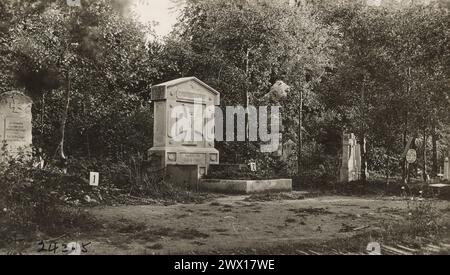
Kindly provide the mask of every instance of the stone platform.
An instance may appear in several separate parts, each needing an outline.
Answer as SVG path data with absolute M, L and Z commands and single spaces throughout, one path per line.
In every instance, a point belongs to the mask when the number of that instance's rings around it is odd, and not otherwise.
M 199 187 L 200 190 L 220 193 L 233 194 L 250 194 L 254 193 L 275 192 L 288 192 L 292 191 L 292 180 L 290 179 L 257 180 L 236 180 L 214 179 L 204 179 L 200 180 Z
M 450 184 L 445 182 L 437 184 L 430 184 L 429 187 L 432 191 L 435 196 L 439 198 L 450 198 Z

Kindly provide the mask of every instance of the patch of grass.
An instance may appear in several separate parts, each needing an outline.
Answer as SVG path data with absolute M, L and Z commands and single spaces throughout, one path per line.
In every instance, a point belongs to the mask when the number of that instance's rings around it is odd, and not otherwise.
M 386 226 L 388 239 L 394 241 L 398 241 L 413 242 L 421 239 L 425 239 L 433 241 L 437 241 L 441 238 L 444 231 L 444 223 L 441 212 L 433 205 L 433 201 L 429 200 L 416 200 L 414 201 L 406 201 L 407 204 L 406 217 L 405 221 L 398 223 L 392 223 Z
M 381 178 L 371 178 L 365 184 L 361 181 L 356 181 L 345 183 L 337 183 L 335 177 L 327 178 L 322 178 L 312 175 L 309 177 L 294 178 L 294 184 L 295 190 L 307 190 L 310 192 L 316 192 L 322 195 L 333 195 L 356 196 L 402 196 L 406 197 L 421 196 L 425 198 L 435 198 L 437 197 L 444 200 L 450 200 L 450 188 L 442 189 L 439 193 L 427 184 L 420 181 L 413 182 L 409 184 L 405 184 L 401 179 L 393 179 L 388 185 L 385 179 Z
M 162 237 L 167 237 L 172 236 L 173 232 L 174 232 L 173 229 L 165 227 L 150 227 L 152 228 L 147 228 L 138 232 L 131 233 L 129 237 L 130 240 L 140 240 L 146 242 L 155 242 L 161 240 Z
M 163 245 L 158 243 L 157 244 L 151 245 L 146 247 L 146 248 L 154 250 L 159 250 L 163 249 Z
M 23 244 L 34 242 L 37 240 L 49 239 L 66 236 L 76 235 L 98 231 L 102 226 L 98 220 L 90 214 L 80 209 L 75 209 L 68 207 L 61 207 L 59 210 L 54 212 L 54 215 L 51 220 L 41 221 L 40 220 L 38 229 L 22 228 L 12 225 L 6 220 L 1 220 L 0 225 L 0 248 L 10 248 L 16 251 L 21 251 Z
M 176 239 L 180 239 L 193 240 L 199 238 L 208 238 L 209 235 L 201 232 L 196 229 L 187 228 L 180 230 L 176 230 L 172 228 L 155 226 L 149 227 L 143 223 L 139 223 L 128 220 L 122 220 L 117 223 L 112 225 L 116 232 L 128 235 L 128 240 L 139 240 L 147 242 L 155 242 L 161 239 L 161 237 L 168 237 Z
M 200 238 L 207 238 L 210 236 L 207 234 L 205 234 L 195 229 L 187 228 L 176 232 L 173 236 L 180 237 L 178 238 L 190 240 Z
M 228 232 L 228 229 L 220 228 L 216 229 L 211 230 L 214 232 L 221 233 Z
M 195 241 L 191 243 L 198 246 L 204 246 L 207 244 L 199 241 Z
M 311 215 L 316 216 L 323 215 L 334 214 L 325 208 L 300 208 L 298 209 L 291 209 L 287 210 L 296 213 L 297 215 L 304 216 Z
M 284 178 L 287 176 L 282 173 L 280 174 L 280 170 L 268 169 L 261 168 L 260 164 L 257 172 L 251 171 L 250 167 L 246 165 L 232 164 L 221 164 L 219 165 L 211 165 L 208 175 L 205 176 L 206 179 L 220 179 L 243 180 L 267 180 L 280 178 Z
M 214 214 L 213 213 L 205 212 L 200 214 L 202 215 L 200 216 L 206 216 L 204 217 L 210 216 L 214 216 Z
M 189 215 L 187 214 L 181 214 L 175 217 L 178 219 L 183 219 L 189 217 Z
M 129 224 L 122 227 L 117 230 L 118 233 L 128 234 L 132 233 L 141 232 L 147 229 L 146 225 L 142 223 L 137 223 L 139 224 Z
M 291 200 L 301 200 L 305 199 L 305 198 L 304 194 L 301 194 L 297 192 L 287 193 L 282 193 L 263 193 L 253 194 L 248 197 L 244 199 L 244 201 L 249 202 L 261 202 L 272 201 Z

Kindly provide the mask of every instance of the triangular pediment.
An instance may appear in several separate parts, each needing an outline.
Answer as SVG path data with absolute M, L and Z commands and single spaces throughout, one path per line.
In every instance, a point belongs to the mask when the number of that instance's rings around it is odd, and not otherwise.
M 193 101 L 196 99 L 201 99 L 204 101 L 211 102 L 211 104 L 218 105 L 220 104 L 220 93 L 211 87 L 195 77 L 187 77 L 185 78 L 181 78 L 159 84 L 152 87 L 152 100 L 165 100 L 171 98 L 181 101 L 185 100 L 188 101 Z

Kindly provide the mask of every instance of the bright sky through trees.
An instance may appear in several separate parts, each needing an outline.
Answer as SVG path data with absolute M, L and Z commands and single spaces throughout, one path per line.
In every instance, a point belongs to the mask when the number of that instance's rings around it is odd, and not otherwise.
M 176 22 L 177 16 L 178 18 L 178 13 L 175 8 L 175 4 L 170 0 L 133 0 L 133 11 L 137 14 L 142 23 L 156 22 L 155 30 L 158 36 L 165 36 L 171 31 L 173 26 Z

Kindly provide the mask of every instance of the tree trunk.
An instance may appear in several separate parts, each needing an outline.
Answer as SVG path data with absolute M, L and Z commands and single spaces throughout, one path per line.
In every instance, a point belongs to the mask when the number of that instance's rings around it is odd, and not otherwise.
M 423 170 L 422 174 L 424 182 L 426 183 L 427 181 L 427 159 L 426 155 L 427 149 L 426 151 L 427 144 L 427 140 L 428 138 L 426 132 L 426 127 L 424 127 L 423 130 Z
M 437 177 L 438 171 L 438 164 L 437 145 L 437 138 L 436 129 L 434 125 L 433 124 L 432 131 L 432 177 L 435 178 Z
M 300 103 L 299 116 L 298 143 L 298 153 L 297 157 L 298 159 L 297 163 L 298 169 L 298 175 L 300 175 L 302 168 L 302 160 L 303 154 L 302 156 L 303 140 L 303 130 L 302 132 L 303 124 L 303 89 L 301 89 L 300 94 Z
M 249 104 L 249 94 L 248 90 L 249 72 L 249 61 L 250 49 L 247 49 L 246 56 L 246 83 L 245 100 L 245 107 L 248 108 Z
M 87 151 L 88 159 L 91 159 L 90 141 L 89 136 L 89 126 L 85 123 L 84 129 L 82 133 L 82 134 L 86 136 L 86 147 Z M 83 102 L 83 113 L 86 120 L 86 106 Z
M 402 163 L 402 168 L 403 172 L 402 175 L 402 179 L 405 184 L 409 182 L 409 165 L 406 160 L 406 158 L 403 158 Z M 404 146 L 406 149 L 407 143 L 407 139 L 409 120 L 409 110 L 408 105 L 406 105 L 405 116 L 405 127 L 403 136 L 404 142 Z M 411 69 L 409 66 L 406 70 L 407 81 L 406 84 L 406 98 L 409 98 L 410 93 L 411 89 L 410 81 L 411 77 Z
M 363 184 L 366 184 L 367 182 L 366 171 L 367 167 L 366 163 L 367 161 L 365 141 L 365 135 L 363 134 L 361 134 L 359 143 L 360 143 L 361 162 L 361 168 L 360 177 Z
M 90 144 L 89 134 L 88 130 L 85 131 L 86 137 L 86 143 L 87 149 L 88 159 L 91 159 L 91 155 Z
M 412 166 L 413 166 L 412 169 L 415 169 L 417 174 L 417 160 L 415 164 L 410 165 L 405 159 L 406 165 L 406 183 L 408 184 L 410 183 L 411 167 Z M 411 144 L 410 149 L 414 149 L 417 153 L 416 139 L 416 136 L 413 136 Z M 416 173 L 415 175 L 417 175 Z
M 366 106 L 365 97 L 365 86 L 366 76 L 364 73 L 363 77 L 363 81 L 361 89 L 361 105 L 360 110 L 362 114 L 361 117 L 361 132 L 359 136 L 360 142 L 361 165 L 361 168 L 360 177 L 363 184 L 366 184 L 367 180 L 366 175 L 366 163 L 367 159 L 365 147 L 365 127 L 363 122 L 366 118 L 365 116 L 366 112 L 365 109 L 366 111 L 365 104 Z
M 391 147 L 389 144 L 386 149 L 387 160 L 386 163 L 386 185 L 387 187 L 390 183 L 390 157 Z
M 66 163 L 67 158 L 64 151 L 65 135 L 66 126 L 68 117 L 68 113 L 70 100 L 70 95 L 71 85 L 70 76 L 68 72 L 67 74 L 67 86 L 65 94 L 65 104 L 62 116 L 60 130 L 60 135 L 61 137 L 59 145 L 60 157 L 64 164 L 65 163 Z
M 401 161 L 402 171 L 402 182 L 406 183 L 407 181 L 407 165 L 408 165 L 405 157 L 403 157 Z M 405 130 L 403 134 L 403 143 L 405 150 L 408 144 L 407 137 L 407 131 L 405 127 Z
M 250 102 L 249 97 L 249 84 L 248 86 L 249 80 L 249 60 L 250 50 L 252 49 L 247 49 L 246 54 L 246 67 L 245 72 L 246 76 L 245 91 L 245 112 L 246 110 L 245 117 L 245 130 L 246 128 L 245 134 L 245 138 L 246 148 L 245 157 L 247 158 L 246 162 L 247 161 L 251 158 L 250 153 L 250 141 L 249 134 L 250 130 L 249 121 L 249 114 L 248 110 Z
M 45 108 L 45 91 L 42 95 L 42 99 L 41 114 L 41 118 L 40 116 L 41 122 L 41 140 L 44 145 L 44 142 L 44 124 Z

